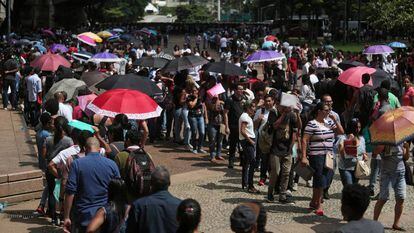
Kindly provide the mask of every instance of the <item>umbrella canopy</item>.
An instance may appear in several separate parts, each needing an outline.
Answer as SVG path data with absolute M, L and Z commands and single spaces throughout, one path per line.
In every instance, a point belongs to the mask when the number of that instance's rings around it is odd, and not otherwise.
M 362 75 L 366 73 L 372 74 L 377 70 L 373 68 L 358 66 L 360 67 L 356 67 L 350 68 L 343 72 L 338 78 L 338 80 L 347 85 L 359 88 L 363 86 L 362 81 Z M 373 85 L 372 80 L 372 78 L 368 84 Z
M 134 74 L 127 74 L 125 75 L 114 75 L 107 78 L 96 84 L 95 87 L 99 89 L 109 90 L 114 89 L 120 89 L 118 88 L 126 89 L 137 90 L 146 94 L 150 96 L 162 95 L 163 93 L 161 89 L 152 81 L 148 78 L 139 76 Z
M 381 69 L 376 69 L 376 71 L 372 73 L 371 74 L 373 85 L 374 88 L 380 87 L 381 83 L 385 80 L 389 80 L 391 83 L 392 77 L 389 73 Z
M 111 30 L 114 32 L 121 33 L 125 32 L 124 31 L 124 30 L 120 28 L 115 28 Z
M 70 122 L 69 123 L 68 125 L 72 127 L 83 131 L 84 130 L 91 131 L 89 132 L 93 133 L 95 132 L 93 128 L 92 129 L 92 125 L 85 123 L 81 121 L 75 120 L 74 120 Z
M 240 67 L 228 62 L 224 61 L 219 61 L 221 62 L 215 62 L 206 64 L 205 69 L 205 71 L 209 72 L 220 73 L 224 75 L 232 75 L 243 76 L 247 76 L 247 73 Z
M 25 45 L 23 46 L 31 44 L 30 40 L 26 39 L 21 39 L 17 41 L 13 44 L 15 45 L 18 46 Z
M 120 60 L 120 58 L 114 54 L 107 52 L 101 52 L 103 53 L 98 53 L 91 57 L 90 61 L 101 62 L 119 62 Z
M 145 56 L 147 57 L 142 57 L 134 62 L 133 65 L 137 66 L 146 67 L 161 68 L 165 66 L 165 65 L 170 61 L 164 58 L 155 57 Z
M 122 89 L 114 89 L 106 92 L 102 94 L 88 104 L 87 109 L 88 109 L 97 114 L 110 117 L 114 117 L 118 114 L 122 113 L 126 115 L 129 119 L 136 119 L 141 120 L 158 117 L 161 114 L 162 110 L 154 100 L 147 95 L 143 93 L 136 90 Z
M 82 63 L 84 63 L 88 61 L 93 55 L 93 54 L 88 52 L 82 51 L 78 51 L 80 52 L 74 53 L 73 52 L 72 57 L 77 60 L 81 62 Z
M 338 64 L 338 67 L 343 70 L 345 71 L 346 70 L 350 68 L 361 66 L 366 66 L 362 63 L 357 61 L 353 61 L 349 60 L 348 61 L 344 61 Z
M 371 125 L 370 129 L 371 137 L 371 143 L 376 144 L 397 145 L 410 140 L 414 139 L 414 107 L 408 106 L 403 106 L 403 107 L 392 110 L 385 113 Z
M 78 104 L 82 110 L 83 111 L 85 111 L 87 105 L 97 97 L 97 95 L 95 94 L 88 94 L 90 95 L 77 96 L 78 102 Z
M 39 44 L 35 44 L 33 47 L 37 48 L 41 53 L 46 53 L 47 51 L 47 50 L 43 45 Z
M 266 49 L 270 48 L 275 47 L 275 43 L 272 41 L 265 41 L 262 45 L 262 49 Z
M 247 57 L 245 63 L 255 63 L 269 61 L 279 60 L 284 58 L 286 57 L 282 54 L 278 52 L 270 50 L 259 50 Z
M 110 32 L 108 31 L 101 31 L 97 33 L 98 36 L 104 38 L 108 38 L 114 35 Z
M 269 35 L 265 37 L 264 40 L 267 41 L 273 41 L 277 40 L 277 37 L 273 35 Z
M 190 56 L 186 56 L 170 61 L 163 69 L 164 72 L 170 72 L 179 71 L 191 68 L 198 66 L 201 66 L 208 63 L 208 60 L 205 59 L 199 56 L 196 56 L 192 55 Z
M 83 35 L 88 37 L 94 40 L 95 42 L 100 43 L 103 41 L 101 37 L 100 37 L 96 34 L 92 32 L 85 32 L 80 34 L 77 36 Z
M 372 46 L 367 47 L 369 48 L 364 49 L 363 53 L 366 54 L 373 54 L 371 55 L 380 54 L 386 54 L 393 53 L 394 51 L 392 48 L 386 45 L 376 45 Z
M 169 60 L 174 60 L 175 58 L 175 57 L 169 54 L 162 52 L 159 53 L 152 56 L 156 58 L 163 58 Z
M 97 71 L 92 71 L 88 72 L 84 72 L 81 76 L 80 79 L 85 82 L 88 87 L 94 86 L 96 84 L 100 82 L 106 78 L 108 77 L 108 75 L 104 73 Z
M 116 42 L 121 40 L 119 35 L 114 35 L 108 38 L 107 39 L 108 42 Z
M 94 41 L 92 38 L 91 38 L 85 35 L 79 35 L 78 34 L 77 39 L 80 41 L 88 45 L 95 47 L 96 45 L 95 39 Z
M 401 42 L 392 42 L 388 44 L 389 47 L 394 48 L 400 48 L 402 49 L 407 48 L 406 44 Z
M 37 58 L 29 64 L 33 67 L 37 67 L 43 71 L 56 71 L 59 67 L 61 65 L 68 68 L 71 66 L 70 62 L 65 59 L 65 58 L 58 54 L 53 54 L 49 52 Z
M 59 51 L 63 53 L 68 52 L 68 48 L 65 45 L 61 44 L 53 44 L 52 46 L 51 44 L 50 50 L 54 53 L 60 52 Z
M 67 93 L 67 97 L 66 101 L 67 101 L 71 99 L 78 94 L 78 91 L 86 88 L 86 84 L 83 81 L 75 79 L 64 79 L 60 81 L 53 84 L 53 85 L 48 92 L 45 97 L 46 99 L 50 99 L 57 92 L 64 91 Z
M 43 32 L 42 33 L 45 35 L 54 37 L 55 35 L 51 30 L 45 29 L 41 31 Z

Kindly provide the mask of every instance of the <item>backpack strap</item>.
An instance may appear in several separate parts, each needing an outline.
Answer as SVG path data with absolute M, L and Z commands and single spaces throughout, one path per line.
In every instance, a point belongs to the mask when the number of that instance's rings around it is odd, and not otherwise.
M 101 120 L 98 125 L 101 126 L 105 126 L 105 124 L 108 118 L 107 116 L 104 116 Z

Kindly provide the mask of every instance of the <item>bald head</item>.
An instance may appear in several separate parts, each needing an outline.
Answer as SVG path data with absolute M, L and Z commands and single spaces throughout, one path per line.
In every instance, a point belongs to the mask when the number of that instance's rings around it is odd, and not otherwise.
M 87 139 L 86 146 L 88 152 L 99 152 L 100 150 L 100 144 L 98 140 L 94 137 L 91 137 Z

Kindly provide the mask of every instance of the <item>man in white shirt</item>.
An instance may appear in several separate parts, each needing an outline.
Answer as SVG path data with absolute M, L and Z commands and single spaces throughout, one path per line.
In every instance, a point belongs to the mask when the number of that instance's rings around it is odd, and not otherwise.
M 144 46 L 142 45 L 143 44 L 139 45 L 139 47 L 136 51 L 137 59 L 141 58 L 145 52 Z
M 388 55 L 386 60 L 383 64 L 383 70 L 390 74 L 394 79 L 396 76 L 396 67 L 397 65 L 392 58 L 391 55 Z
M 40 73 L 40 69 L 36 67 L 31 69 L 30 75 L 26 79 L 27 96 L 28 104 L 29 109 L 28 110 L 29 118 L 31 126 L 35 127 L 38 123 L 38 119 L 40 114 L 40 104 L 42 103 L 37 100 L 42 98 L 42 82 L 38 75 Z
M 328 66 L 326 58 L 325 59 L 325 54 L 321 54 L 316 61 L 316 68 L 327 68 L 330 66 Z
M 227 48 L 227 43 L 228 41 L 226 37 L 224 35 L 220 40 L 220 52 L 225 51 L 223 50 Z
M 62 91 L 63 92 L 58 92 L 54 94 L 54 98 L 59 102 L 59 105 L 58 116 L 62 116 L 66 118 L 69 122 L 72 121 L 72 116 L 73 110 L 72 106 L 69 105 L 64 103 L 67 97 L 67 96 L 66 92 Z
M 339 63 L 341 63 L 343 60 L 343 56 L 341 51 L 338 51 L 335 58 L 333 59 L 332 63 L 332 67 L 333 67 L 337 68 Z

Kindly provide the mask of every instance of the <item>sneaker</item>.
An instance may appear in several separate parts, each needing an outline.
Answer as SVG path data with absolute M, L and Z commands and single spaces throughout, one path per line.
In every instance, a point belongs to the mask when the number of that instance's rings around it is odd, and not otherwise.
M 221 156 L 216 156 L 215 158 L 218 160 L 224 160 L 226 159 Z
M 46 213 L 44 209 L 44 207 L 40 206 L 35 210 L 35 212 L 36 214 L 45 215 Z
M 306 187 L 312 188 L 313 186 L 311 180 L 307 180 L 309 181 L 306 181 Z
M 287 197 L 285 198 L 279 198 L 279 202 L 282 204 L 295 204 L 295 203 L 291 198 Z
M 198 153 L 205 154 L 208 152 L 202 149 L 198 149 Z
M 198 151 L 196 150 L 192 150 L 190 151 L 194 154 L 198 154 Z
M 264 186 L 265 184 L 265 180 L 264 179 L 260 179 L 258 183 L 259 186 Z
M 323 216 L 324 214 L 323 210 L 319 209 L 320 210 L 315 210 L 315 214 L 318 216 Z
M 266 201 L 270 203 L 276 202 L 274 200 L 274 198 L 273 194 L 269 194 L 268 192 L 267 196 Z
M 8 111 L 8 108 L 4 108 L 5 111 Z
M 294 183 L 292 187 L 292 191 L 297 191 L 298 189 L 298 183 Z
M 248 189 L 248 193 L 251 193 L 260 194 L 260 191 L 253 187 L 252 187 Z
M 289 190 L 287 190 L 285 194 L 287 197 L 292 197 L 292 192 Z
M 192 151 L 193 150 L 193 146 L 189 144 L 187 145 L 185 145 L 185 149 L 188 150 Z

